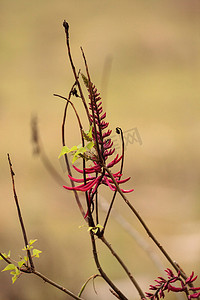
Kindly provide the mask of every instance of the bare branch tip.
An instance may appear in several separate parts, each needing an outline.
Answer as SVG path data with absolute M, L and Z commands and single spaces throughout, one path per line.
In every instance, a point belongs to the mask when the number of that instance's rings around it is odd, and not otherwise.
M 11 154 L 7 153 L 8 160 L 10 168 L 11 174 L 13 177 L 15 174 L 13 170 L 11 160 L 10 155 Z
M 69 25 L 66 21 L 65 19 L 63 22 L 63 26 L 65 29 L 67 33 L 69 29 Z

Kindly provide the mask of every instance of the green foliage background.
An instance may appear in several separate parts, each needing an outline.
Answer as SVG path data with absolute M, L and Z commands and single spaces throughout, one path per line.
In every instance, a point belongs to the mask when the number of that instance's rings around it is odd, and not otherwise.
M 88 277 L 96 273 L 87 231 L 78 227 L 84 223 L 70 193 L 54 182 L 37 157 L 32 154 L 30 122 L 32 115 L 38 114 L 40 134 L 45 150 L 51 161 L 63 177 L 63 184 L 66 184 L 66 176 L 57 158 L 61 150 L 61 126 L 64 104 L 61 100 L 53 97 L 53 93 L 67 94 L 74 81 L 66 53 L 65 39 L 62 22 L 65 18 L 70 24 L 71 47 L 77 68 L 83 68 L 80 46 L 84 47 L 93 80 L 104 96 L 104 104 L 112 130 L 119 126 L 126 130 L 137 127 L 143 142 L 141 146 L 137 143 L 129 144 L 126 151 L 125 176 L 133 177 L 126 187 L 136 189 L 129 197 L 164 246 L 189 274 L 192 270 L 199 274 L 200 258 L 200 219 L 199 215 L 200 179 L 199 157 L 200 149 L 199 135 L 200 129 L 199 79 L 200 67 L 200 2 L 196 0 L 185 0 L 151 1 L 139 0 L 112 1 L 68 0 L 47 1 L 1 0 L 0 5 L 1 16 L 0 23 L 1 62 L 0 107 L 0 135 L 1 139 L 0 166 L 0 249 L 5 252 L 15 253 L 17 260 L 23 246 L 21 234 L 14 205 L 6 153 L 10 152 L 16 174 L 16 186 L 28 232 L 29 238 L 38 239 L 37 245 L 42 251 L 41 258 L 35 262 L 39 270 L 51 278 L 77 293 Z M 143 251 L 115 221 L 110 221 L 107 236 L 114 247 L 125 259 L 145 290 L 159 272 Z M 31 275 L 23 276 L 12 286 L 10 276 L 4 272 L 0 274 L 0 300 L 67 299 L 66 296 Z M 100 245 L 99 251 L 105 270 L 128 292 L 131 286 L 125 279 L 124 274 L 109 256 L 109 252 Z M 79 144 L 79 136 L 73 111 L 68 116 L 67 145 L 71 146 Z M 143 235 L 148 240 L 144 232 L 118 197 L 116 207 Z M 99 278 L 96 281 L 98 294 L 97 299 L 113 299 Z M 83 294 L 88 299 L 94 299 L 94 292 L 87 296 Z M 130 300 L 138 298 L 131 292 Z M 86 290 L 92 290 L 92 283 Z M 79 106 L 80 115 L 84 113 Z M 108 193 L 102 192 L 108 198 Z M 152 244 L 153 249 L 158 252 Z

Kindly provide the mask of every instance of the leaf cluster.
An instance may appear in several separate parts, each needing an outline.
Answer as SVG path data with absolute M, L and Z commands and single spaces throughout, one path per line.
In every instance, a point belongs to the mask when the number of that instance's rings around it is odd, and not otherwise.
M 3 257 L 10 260 L 11 261 L 13 261 L 13 263 L 8 264 L 2 271 L 2 272 L 7 271 L 11 271 L 10 273 L 12 276 L 12 283 L 14 283 L 20 275 L 24 272 L 28 272 L 29 267 L 28 264 L 28 257 L 27 255 L 22 258 L 20 255 L 20 261 L 15 261 L 11 259 L 10 254 L 11 253 L 9 250 L 8 254 L 4 253 L 2 253 L 3 256 L 4 257 L 0 256 L 0 260 L 3 260 Z M 33 240 L 31 239 L 28 244 L 21 250 L 25 251 L 30 250 L 32 258 L 39 258 L 39 257 L 42 252 L 41 250 L 35 249 L 32 245 L 38 240 L 36 239 Z
M 89 159 L 89 156 L 86 156 L 85 153 L 89 151 L 91 151 L 94 146 L 94 143 L 92 139 L 92 127 L 91 125 L 89 130 L 85 132 L 82 129 L 82 134 L 85 141 L 87 142 L 85 146 L 81 145 L 83 144 L 76 145 L 70 148 L 66 147 L 68 146 L 63 146 L 63 147 L 60 154 L 58 158 L 59 158 L 64 155 L 69 153 L 72 152 L 73 154 L 72 164 L 79 158 L 84 157 L 87 159 Z

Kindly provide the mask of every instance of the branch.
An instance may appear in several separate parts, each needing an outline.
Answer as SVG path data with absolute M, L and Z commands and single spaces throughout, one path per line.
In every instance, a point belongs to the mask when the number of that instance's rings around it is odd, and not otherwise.
M 90 232 L 90 233 L 92 245 L 94 259 L 98 270 L 100 273 L 102 277 L 109 285 L 115 292 L 119 297 L 119 299 L 124 300 L 128 300 L 125 296 L 114 284 L 108 277 L 104 271 L 103 270 L 101 266 L 99 261 L 97 252 L 95 239 L 94 234 L 91 229 Z
M 19 203 L 18 198 L 16 193 L 14 177 L 15 174 L 13 170 L 11 161 L 10 156 L 11 155 L 7 154 L 8 158 L 8 160 L 10 168 L 11 177 L 12 179 L 13 191 L 15 202 L 17 209 L 18 216 L 22 232 L 25 244 L 25 247 L 29 246 L 28 245 L 28 240 L 26 232 L 25 227 L 23 220 Z M 32 258 L 31 253 L 29 249 L 27 249 L 27 253 L 31 268 L 31 270 L 34 270 L 34 264 Z
M 113 256 L 114 256 L 125 271 L 131 281 L 137 290 L 141 298 L 142 299 L 146 299 L 144 294 L 142 290 L 136 280 L 128 269 L 127 267 L 122 260 L 118 255 L 113 249 L 111 245 L 108 243 L 104 236 L 103 236 L 100 238 L 102 242 L 106 245 L 111 252 Z
M 66 145 L 65 140 L 65 129 L 66 115 L 69 102 L 67 101 L 64 111 L 63 119 L 62 124 L 62 142 L 63 148 Z M 76 190 L 73 190 L 75 198 L 76 201 L 80 211 L 83 217 L 85 216 L 85 213 L 81 203 L 79 199 L 79 198 L 78 194 Z M 68 158 L 67 154 L 64 154 L 66 166 L 67 166 L 67 170 L 69 175 L 72 176 L 72 174 Z M 75 186 L 74 182 L 73 182 L 70 177 L 71 186 L 74 187 L 76 187 Z
M 3 259 L 5 261 L 9 264 L 11 264 L 11 261 L 2 254 L 4 253 L 0 253 L 0 255 Z
M 70 100 L 65 97 L 61 96 L 57 94 L 55 94 L 53 95 L 61 98 L 65 100 L 69 103 L 70 103 L 76 115 L 78 121 L 79 127 L 81 133 L 82 145 L 84 148 L 84 142 L 83 131 L 83 127 L 81 123 L 81 121 L 74 105 Z M 86 196 L 88 212 L 88 218 L 89 226 L 94 227 L 94 223 L 90 207 L 90 205 L 87 193 L 86 191 Z M 83 159 L 83 170 L 85 170 L 85 163 L 85 159 Z M 82 213 L 82 215 L 85 216 L 85 214 L 83 210 L 84 209 L 81 209 L 82 206 L 78 208 L 80 208 Z M 86 180 L 85 171 L 84 172 L 84 181 L 86 185 Z M 78 207 L 80 203 L 81 202 L 78 202 Z M 73 186 L 74 188 L 74 185 Z M 84 215 L 83 214 L 84 213 Z
M 63 26 L 65 28 L 66 40 L 67 47 L 68 53 L 69 58 L 72 69 L 76 82 L 77 85 L 80 93 L 80 96 L 82 100 L 84 106 L 87 114 L 88 120 L 90 120 L 88 107 L 87 106 L 82 90 L 77 73 L 76 74 L 76 69 L 74 65 L 71 53 L 69 41 L 69 25 L 64 19 Z
M 67 289 L 51 280 L 39 272 L 35 270 L 33 270 L 32 273 L 41 278 L 46 282 L 53 286 L 72 297 L 72 298 L 80 300 L 83 300 L 83 298 L 82 298 L 78 296 L 77 296 L 73 293 Z
M 131 210 L 135 215 L 139 221 L 146 231 L 149 236 L 154 242 L 166 258 L 178 273 L 179 271 L 181 275 L 186 281 L 187 277 L 186 274 L 183 272 L 171 258 L 169 255 L 161 245 L 150 230 L 140 215 L 134 207 L 133 207 L 124 194 L 121 190 L 119 186 L 111 172 L 105 165 L 104 168 L 108 173 L 112 179 L 114 184 L 115 184 L 117 190 L 125 202 L 129 207 Z
M 114 202 L 117 192 L 117 190 L 116 190 L 113 195 L 113 197 L 108 210 L 107 213 L 103 227 L 102 231 L 101 232 L 102 236 L 104 234 L 107 223 L 113 206 Z M 116 130 L 117 133 L 120 134 L 121 134 L 122 146 L 122 158 L 121 162 L 120 173 L 122 174 L 124 163 L 124 141 L 123 132 L 121 128 L 117 127 Z
M 149 244 L 133 226 L 118 212 L 113 208 L 112 213 L 112 215 L 116 221 L 129 235 L 133 237 L 133 238 L 137 243 L 148 255 L 157 267 L 160 272 L 162 272 L 163 276 L 165 274 L 164 269 L 165 268 L 161 260 L 160 259 L 151 248 L 151 247 Z M 106 212 L 107 212 L 109 205 L 109 203 L 101 196 L 100 202 L 100 206 L 103 211 Z

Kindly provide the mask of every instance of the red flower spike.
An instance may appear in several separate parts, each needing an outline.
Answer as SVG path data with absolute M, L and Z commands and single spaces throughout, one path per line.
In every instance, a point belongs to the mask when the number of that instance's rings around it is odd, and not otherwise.
M 90 204 L 99 186 L 103 184 L 109 187 L 112 191 L 116 191 L 117 189 L 113 180 L 107 172 L 105 172 L 103 166 L 109 157 L 113 155 L 116 150 L 111 147 L 113 147 L 113 143 L 110 137 L 112 130 L 108 129 L 105 133 L 104 130 L 108 127 L 109 123 L 105 121 L 106 115 L 103 111 L 101 99 L 100 95 L 97 91 L 96 87 L 92 84 L 88 90 L 90 94 L 88 99 L 90 99 L 89 108 L 92 112 L 90 115 L 90 120 L 93 125 L 92 132 L 92 137 L 95 147 L 94 145 L 95 150 L 99 149 L 100 153 L 96 153 L 96 155 L 99 159 L 93 160 L 94 152 L 91 156 L 92 166 L 84 169 L 85 170 L 80 169 L 73 165 L 74 169 L 79 173 L 83 175 L 85 172 L 85 179 L 77 179 L 69 175 L 68 175 L 71 180 L 80 184 L 74 187 L 69 187 L 65 186 L 63 187 L 69 190 L 74 190 L 78 191 L 87 192 Z M 122 159 L 124 157 L 117 154 L 114 159 L 107 163 L 105 167 L 110 168 L 116 166 Z M 131 178 L 121 179 L 122 174 L 118 170 L 118 172 L 112 174 L 118 184 L 122 184 L 128 181 Z M 133 191 L 133 189 L 127 190 L 121 188 L 121 192 L 128 193 Z
M 200 297 L 200 292 L 195 292 L 200 290 L 200 287 L 194 288 L 196 287 L 189 287 L 189 284 L 195 280 L 196 280 L 197 276 L 194 277 L 194 271 L 185 281 L 180 275 L 180 271 L 176 276 L 172 271 L 172 270 L 168 268 L 164 271 L 166 272 L 168 276 L 168 280 L 167 280 L 162 277 L 158 277 L 158 279 L 154 281 L 158 283 L 159 284 L 154 285 L 150 285 L 150 290 L 155 290 L 154 294 L 150 293 L 146 293 L 147 298 L 152 299 L 160 299 L 165 297 L 164 292 L 164 291 L 168 290 L 168 292 L 176 292 L 174 293 L 185 292 L 187 295 L 187 299 L 194 299 Z M 172 283 L 174 283 L 178 281 L 180 283 L 181 287 L 173 286 Z M 189 295 L 192 290 L 193 294 Z

